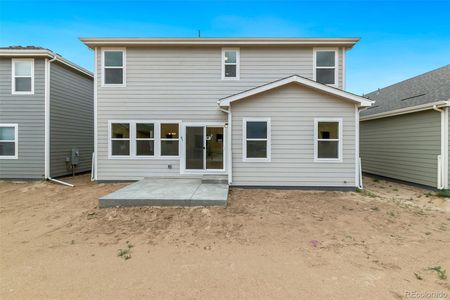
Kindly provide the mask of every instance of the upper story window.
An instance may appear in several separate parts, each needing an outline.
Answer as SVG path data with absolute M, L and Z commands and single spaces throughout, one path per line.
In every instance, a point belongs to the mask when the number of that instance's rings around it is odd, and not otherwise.
M 0 124 L 0 159 L 18 159 L 18 124 Z
M 12 59 L 12 94 L 34 94 L 34 59 Z
M 243 133 L 244 137 L 243 144 L 243 160 L 246 161 L 262 162 L 266 162 L 270 161 L 271 157 L 271 131 L 270 118 L 243 118 Z
M 126 54 L 125 49 L 104 49 L 103 52 L 102 63 L 103 61 L 102 70 L 102 86 L 113 86 L 118 87 L 125 86 L 126 80 Z
M 315 120 L 315 136 L 315 154 L 314 161 L 342 161 L 342 119 L 329 118 L 319 118 Z
M 326 84 L 328 85 L 337 86 L 337 63 L 338 59 L 337 54 L 337 49 L 314 49 L 314 80 L 320 83 Z
M 239 48 L 223 48 L 222 51 L 222 79 L 225 80 L 238 80 L 240 76 L 240 55 Z

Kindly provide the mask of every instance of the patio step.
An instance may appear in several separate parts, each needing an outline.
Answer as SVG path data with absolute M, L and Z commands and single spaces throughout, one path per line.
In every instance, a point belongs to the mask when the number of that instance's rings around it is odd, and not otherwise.
M 226 175 L 216 175 L 206 174 L 202 176 L 202 183 L 205 184 L 228 184 L 228 176 Z

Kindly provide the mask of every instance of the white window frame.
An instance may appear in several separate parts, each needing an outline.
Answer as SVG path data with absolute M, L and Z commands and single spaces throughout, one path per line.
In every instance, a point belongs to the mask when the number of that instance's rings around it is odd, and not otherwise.
M 315 118 L 314 121 L 314 162 L 342 162 L 343 148 L 343 118 Z M 318 158 L 318 141 L 338 141 L 338 158 Z M 333 122 L 338 123 L 338 139 L 318 139 L 318 124 L 321 122 Z
M 132 157 L 133 152 L 132 145 L 132 137 L 133 127 L 131 122 L 129 121 L 111 121 L 109 122 L 108 131 L 108 150 L 109 158 L 114 158 L 112 159 L 121 158 L 127 158 Z M 116 141 L 114 140 L 121 141 L 128 140 L 129 142 L 129 155 L 113 155 L 112 152 L 112 141 Z M 128 124 L 129 126 L 129 137 L 127 138 L 112 138 L 112 124 L 118 124 L 116 123 Z
M 127 76 L 126 75 L 127 71 L 126 56 L 127 58 L 126 52 L 126 48 L 102 48 L 101 53 L 101 78 L 102 76 L 101 85 L 103 87 L 126 87 L 126 80 Z M 121 84 L 111 84 L 105 83 L 105 68 L 119 69 L 123 69 L 123 83 Z M 113 67 L 105 66 L 105 53 L 107 52 L 122 52 L 122 56 L 123 66 L 121 67 Z
M 0 140 L 3 142 L 14 142 L 15 144 L 15 154 L 13 155 L 0 155 L 0 159 L 18 159 L 18 124 L 9 124 L 3 123 L 5 124 L 0 124 L 0 127 L 13 127 L 14 129 L 15 135 L 15 139 L 13 140 Z
M 180 156 L 181 147 L 180 146 L 181 125 L 180 123 L 182 122 L 172 121 L 160 121 L 159 123 L 159 136 L 160 146 L 159 153 L 160 157 L 165 158 L 179 158 Z M 163 138 L 160 136 L 161 134 L 161 125 L 163 125 L 164 124 L 177 124 L 178 126 L 178 138 L 174 139 L 168 138 Z M 162 155 L 161 147 L 162 149 L 162 141 L 178 141 L 178 156 Z
M 242 134 L 243 140 L 242 144 L 243 162 L 271 162 L 271 118 L 251 117 L 243 117 Z M 253 139 L 255 138 L 247 139 L 247 122 L 267 122 L 267 138 L 261 138 Z M 266 150 L 267 158 L 247 158 L 247 141 L 266 141 Z
M 35 78 L 34 69 L 34 59 L 32 58 L 25 58 L 21 59 L 11 59 L 12 63 L 11 84 L 11 91 L 13 95 L 34 95 L 34 76 Z M 17 62 L 31 62 L 31 76 L 17 76 L 15 74 L 15 63 Z M 29 78 L 31 77 L 31 91 L 16 91 L 15 80 L 15 78 Z
M 108 159 L 114 159 L 141 160 L 164 159 L 180 159 L 181 151 L 181 140 L 182 142 L 181 133 L 181 120 L 108 120 Z M 112 155 L 112 123 L 126 123 L 130 125 L 130 155 Z M 160 134 L 161 124 L 178 124 L 179 131 L 178 138 L 178 156 L 161 156 L 161 141 Z M 155 133 L 154 138 L 154 155 L 136 155 L 136 140 L 148 140 L 146 139 L 136 139 L 136 124 L 143 124 L 154 124 L 154 129 Z M 113 139 L 116 140 L 124 140 L 122 139 Z M 167 139 L 170 140 L 177 140 L 175 139 Z
M 221 76 L 222 80 L 240 80 L 240 48 L 222 48 L 221 61 L 222 66 L 221 67 Z M 226 77 L 225 74 L 225 65 L 236 65 L 236 77 Z M 225 58 L 225 52 L 228 51 L 232 51 L 236 52 L 236 63 L 226 63 Z
M 156 132 L 155 132 L 158 126 L 154 123 L 156 122 L 140 122 L 136 121 L 135 123 L 134 121 L 134 131 L 135 137 L 134 142 L 135 144 L 134 149 L 134 153 L 135 157 L 140 158 L 151 158 L 155 157 L 156 153 Z M 153 155 L 138 155 L 137 152 L 137 141 L 153 141 L 154 143 L 154 151 Z M 137 124 L 153 124 L 153 128 L 154 134 L 153 138 L 138 138 L 137 135 Z
M 339 66 L 338 58 L 339 60 L 338 52 L 339 54 L 338 48 L 327 48 L 321 47 L 319 48 L 313 48 L 313 80 L 316 81 L 316 70 L 319 69 L 331 69 L 334 67 L 321 67 L 316 65 L 317 63 L 317 52 L 328 51 L 326 52 L 333 51 L 334 51 L 335 55 L 335 62 L 334 71 L 335 69 L 334 76 L 335 80 L 334 84 L 326 84 L 326 85 L 334 87 L 338 87 L 339 77 L 338 79 L 339 70 L 338 72 Z

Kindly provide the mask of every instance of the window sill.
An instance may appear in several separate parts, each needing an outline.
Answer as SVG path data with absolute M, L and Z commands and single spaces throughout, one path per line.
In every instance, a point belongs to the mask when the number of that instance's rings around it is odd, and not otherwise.
M 32 91 L 30 92 L 12 92 L 11 95 L 34 95 L 34 92 Z
M 126 87 L 126 84 L 104 84 L 104 83 L 100 86 L 103 88 L 122 88 Z
M 18 159 L 18 156 L 0 156 L 0 160 L 9 160 Z
M 314 161 L 316 163 L 341 163 L 344 161 L 340 158 L 336 159 L 321 159 L 315 158 Z
M 243 158 L 242 162 L 271 162 L 271 158 Z

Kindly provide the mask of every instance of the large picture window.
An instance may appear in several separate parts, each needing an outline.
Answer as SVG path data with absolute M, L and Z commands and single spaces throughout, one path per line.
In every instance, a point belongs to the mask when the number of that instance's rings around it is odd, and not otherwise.
M 124 49 L 114 49 L 116 50 L 110 49 L 112 50 L 103 50 L 103 58 L 102 56 L 103 67 L 102 82 L 104 86 L 125 86 L 126 70 L 126 57 Z
M 34 59 L 12 59 L 12 94 L 34 94 Z
M 342 119 L 315 119 L 315 161 L 340 161 L 342 158 L 341 154 L 342 150 L 342 136 L 341 132 L 342 128 Z
M 0 159 L 18 159 L 18 124 L 0 124 Z
M 223 48 L 222 51 L 222 79 L 225 79 L 238 80 L 240 76 L 240 53 L 238 48 Z
M 314 78 L 317 82 L 322 83 L 328 85 L 337 86 L 337 50 L 333 49 L 314 49 Z
M 179 121 L 168 122 L 160 121 L 140 121 L 116 120 L 114 121 L 109 121 L 109 158 L 126 159 L 142 159 L 165 158 L 179 158 Z
M 266 118 L 244 118 L 243 123 L 243 134 L 244 138 L 243 145 L 243 161 L 258 161 L 265 162 L 270 161 L 271 151 L 271 130 L 270 119 Z

